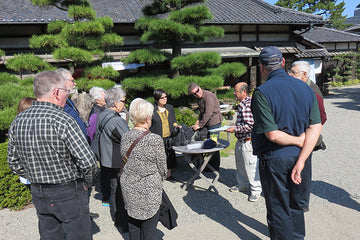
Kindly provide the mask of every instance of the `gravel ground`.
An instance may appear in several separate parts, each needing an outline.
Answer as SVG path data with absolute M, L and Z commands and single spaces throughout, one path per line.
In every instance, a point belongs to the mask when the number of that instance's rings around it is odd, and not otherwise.
M 360 110 L 360 85 L 355 87 L 333 88 L 328 96 L 325 96 L 325 104 L 328 120 L 323 129 L 322 133 L 327 147 L 325 151 L 315 152 L 313 156 L 313 183 L 310 207 L 310 211 L 305 216 L 307 234 L 306 239 L 353 239 L 360 240 L 360 191 L 359 187 L 360 171 L 360 132 L 359 128 Z M 234 156 L 222 158 L 220 174 L 222 179 L 215 185 L 219 193 L 207 190 L 205 182 L 200 179 L 196 180 L 194 186 L 185 190 L 180 187 L 192 174 L 192 170 L 186 165 L 184 160 L 179 158 L 179 168 L 174 171 L 173 176 L 179 181 L 174 183 L 164 181 L 164 188 L 176 209 L 178 213 L 178 227 L 170 231 L 159 224 L 157 235 L 164 240 L 203 239 L 209 240 L 226 239 L 269 239 L 267 230 L 265 201 L 262 197 L 258 202 L 253 203 L 247 202 L 247 195 L 243 193 L 232 193 L 228 191 L 229 187 L 235 184 L 235 170 Z M 0 211 L 0 240 L 6 240 L 39 239 L 36 213 L 35 208 L 31 207 L 21 211 L 11 211 L 4 209 Z M 100 218 L 93 220 L 93 240 L 122 239 L 129 239 L 128 234 L 120 234 L 111 222 L 109 208 L 101 205 L 100 195 L 97 185 L 92 194 L 90 204 L 90 210 L 99 214 Z M 212 176 L 210 172 L 205 175 Z

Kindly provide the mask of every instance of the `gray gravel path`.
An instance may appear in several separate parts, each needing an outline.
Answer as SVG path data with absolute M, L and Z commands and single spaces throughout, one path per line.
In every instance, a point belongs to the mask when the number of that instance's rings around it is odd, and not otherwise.
M 313 158 L 313 183 L 310 207 L 310 211 L 305 215 L 307 235 L 306 239 L 326 240 L 331 239 L 360 239 L 360 190 L 359 186 L 360 174 L 360 132 L 359 128 L 360 118 L 360 85 L 355 87 L 333 88 L 325 99 L 325 105 L 328 116 L 328 120 L 322 131 L 328 150 L 314 153 Z M 235 184 L 235 170 L 234 156 L 222 158 L 220 174 L 222 178 L 216 185 L 219 194 L 207 190 L 203 180 L 199 179 L 195 181 L 194 187 L 189 187 L 186 191 L 181 188 L 183 182 L 187 180 L 192 174 L 192 170 L 184 163 L 183 159 L 179 159 L 180 166 L 172 175 L 180 181 L 176 183 L 164 182 L 164 188 L 179 214 L 178 227 L 170 231 L 158 224 L 158 236 L 165 240 L 202 239 L 210 240 L 225 239 L 229 240 L 234 239 L 269 239 L 266 222 L 266 212 L 264 199 L 260 198 L 259 202 L 251 203 L 247 201 L 247 195 L 243 193 L 230 193 L 227 188 Z M 0 240 L 11 240 L 39 239 L 36 213 L 34 208 L 29 208 L 21 211 L 10 211 L 6 209 L 0 211 Z M 121 239 L 129 239 L 127 234 L 121 235 L 113 225 L 110 219 L 109 208 L 101 206 L 100 196 L 97 187 L 91 196 L 90 211 L 99 213 L 101 217 L 93 221 L 94 240 Z

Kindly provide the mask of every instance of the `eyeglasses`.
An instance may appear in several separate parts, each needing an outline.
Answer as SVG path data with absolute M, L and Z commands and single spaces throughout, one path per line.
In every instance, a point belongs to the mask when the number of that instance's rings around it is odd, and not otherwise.
M 164 96 L 159 99 L 167 99 L 167 96 Z
M 298 71 L 298 72 L 291 70 L 289 70 L 288 72 L 289 76 L 291 74 L 292 75 L 296 75 L 300 73 L 303 73 L 305 71 Z
M 198 94 L 197 93 L 200 91 L 200 87 L 198 87 L 197 91 L 193 93 L 194 96 Z
M 58 89 L 63 90 L 67 93 L 65 94 L 69 94 L 70 92 L 70 90 L 62 88 L 58 88 Z

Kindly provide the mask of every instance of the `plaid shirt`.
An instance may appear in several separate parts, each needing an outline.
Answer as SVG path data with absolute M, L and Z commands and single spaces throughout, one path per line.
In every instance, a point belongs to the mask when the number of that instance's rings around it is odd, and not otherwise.
M 75 120 L 69 115 L 59 106 L 50 102 L 34 101 L 31 107 L 18 115 L 13 121 L 9 130 L 9 138 L 7 158 L 9 166 L 15 174 L 25 177 L 30 181 L 34 183 L 47 184 L 56 184 L 70 182 L 82 178 L 87 186 L 90 186 L 96 174 L 96 164 L 95 157 L 81 130 Z
M 252 97 L 248 96 L 240 102 L 237 107 L 237 116 L 235 130 L 235 136 L 240 140 L 244 140 L 250 138 L 254 122 L 253 117 L 253 115 L 251 111 L 251 98 Z

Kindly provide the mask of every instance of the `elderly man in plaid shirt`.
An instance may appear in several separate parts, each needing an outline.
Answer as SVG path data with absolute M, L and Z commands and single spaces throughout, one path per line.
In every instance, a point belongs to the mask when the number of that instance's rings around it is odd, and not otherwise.
M 251 98 L 249 95 L 249 88 L 247 84 L 243 82 L 235 84 L 234 97 L 239 103 L 237 107 L 237 118 L 235 127 L 228 128 L 227 131 L 232 133 L 235 132 L 235 135 L 238 139 L 235 148 L 235 157 L 237 170 L 236 175 L 237 184 L 229 189 L 232 192 L 247 191 L 250 189 L 251 194 L 248 199 L 249 201 L 254 202 L 258 200 L 262 191 L 259 174 L 258 159 L 256 155 L 253 155 L 253 150 L 251 140 L 251 134 L 254 122 L 251 110 Z
M 33 88 L 36 99 L 30 108 L 20 113 L 13 121 L 9 130 L 8 157 L 8 163 L 13 172 L 31 181 L 31 191 L 33 203 L 37 211 L 39 226 L 40 239 L 64 239 L 65 235 L 70 239 L 92 239 L 92 228 L 89 211 L 89 201 L 87 187 L 91 186 L 96 174 L 96 162 L 95 157 L 88 143 L 79 126 L 71 116 L 63 111 L 70 90 L 62 78 L 55 72 L 46 71 L 35 75 Z

